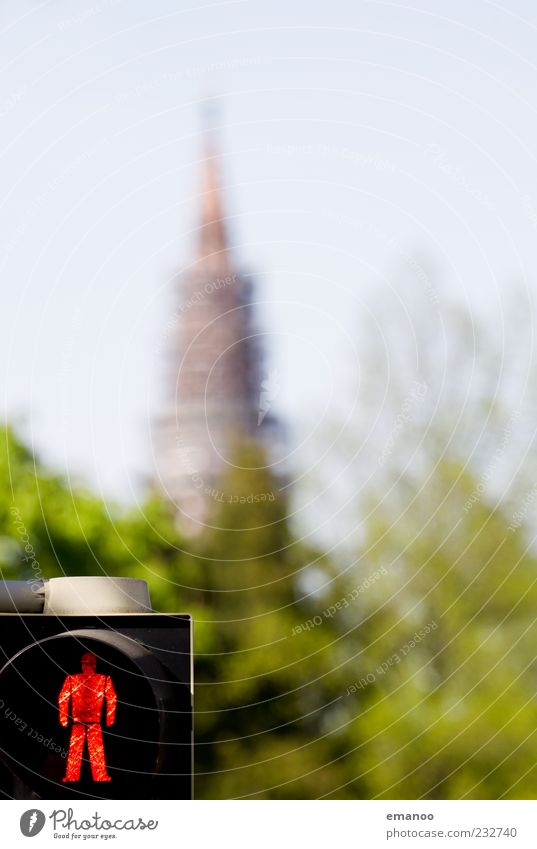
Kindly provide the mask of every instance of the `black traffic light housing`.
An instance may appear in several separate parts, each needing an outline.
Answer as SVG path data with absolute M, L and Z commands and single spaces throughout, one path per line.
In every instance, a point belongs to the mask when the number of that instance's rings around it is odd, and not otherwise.
M 0 614 L 0 755 L 6 768 L 0 771 L 0 784 L 4 798 L 53 799 L 76 798 L 127 799 L 188 799 L 192 797 L 192 624 L 190 616 L 149 613 L 63 615 L 15 613 Z M 62 720 L 60 693 L 64 694 Z

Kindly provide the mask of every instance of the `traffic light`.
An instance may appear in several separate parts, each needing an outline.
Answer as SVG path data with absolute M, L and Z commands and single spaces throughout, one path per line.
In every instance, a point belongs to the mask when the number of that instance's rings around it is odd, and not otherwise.
M 13 778 L 12 790 L 4 788 L 5 795 L 21 798 L 183 799 L 192 797 L 192 682 L 191 617 L 182 614 L 136 613 L 10 613 L 0 613 L 0 752 L 9 776 Z

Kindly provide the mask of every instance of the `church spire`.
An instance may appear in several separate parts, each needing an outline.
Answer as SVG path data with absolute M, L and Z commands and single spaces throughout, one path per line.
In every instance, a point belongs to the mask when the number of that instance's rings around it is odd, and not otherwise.
M 223 207 L 219 181 L 216 149 L 213 143 L 205 144 L 205 154 L 202 167 L 201 202 L 201 213 L 198 246 L 198 258 L 202 260 L 220 255 L 228 249 Z
M 236 445 L 247 440 L 263 440 L 266 428 L 257 427 L 261 377 L 262 353 L 257 342 L 251 280 L 237 271 L 229 244 L 219 174 L 215 129 L 219 123 L 215 118 L 213 103 L 209 115 L 205 106 L 201 163 L 201 185 L 195 213 L 198 217 L 199 227 L 194 248 L 194 261 L 188 265 L 179 289 L 180 301 L 171 349 L 171 388 L 168 407 L 158 423 L 157 475 L 161 486 L 175 506 L 180 523 L 187 533 L 198 533 L 224 495 L 221 490 L 224 472 L 235 462 Z
M 202 111 L 203 133 L 204 137 L 201 182 L 201 210 L 198 249 L 198 260 L 204 260 L 210 258 L 214 261 L 223 260 L 228 248 L 224 209 L 220 186 L 218 162 L 218 147 L 215 135 L 218 115 L 216 101 L 212 98 L 206 101 Z

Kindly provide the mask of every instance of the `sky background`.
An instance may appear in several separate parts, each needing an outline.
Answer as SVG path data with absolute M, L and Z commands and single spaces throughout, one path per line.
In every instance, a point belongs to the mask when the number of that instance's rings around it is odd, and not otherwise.
M 509 291 L 516 284 L 528 316 L 535 286 L 537 251 L 537 59 L 537 9 L 532 2 L 340 2 L 321 4 L 259 0 L 219 3 L 122 0 L 0 1 L 0 261 L 2 296 L 0 317 L 1 409 L 49 464 L 108 496 L 128 501 L 139 496 L 152 470 L 150 424 L 165 403 L 165 324 L 180 302 L 173 278 L 192 261 L 200 191 L 200 105 L 209 96 L 218 95 L 217 129 L 230 236 L 238 265 L 255 275 L 259 321 L 281 388 L 275 407 L 290 424 L 290 448 L 298 468 L 318 430 L 353 407 L 360 368 L 358 324 L 379 292 L 399 303 L 404 276 L 420 276 L 425 289 L 439 282 L 447 295 L 502 334 Z

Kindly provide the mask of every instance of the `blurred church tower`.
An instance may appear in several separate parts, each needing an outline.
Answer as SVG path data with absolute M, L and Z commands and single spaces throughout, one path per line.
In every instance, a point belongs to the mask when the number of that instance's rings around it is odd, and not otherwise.
M 176 509 L 178 525 L 186 532 L 193 535 L 202 531 L 216 505 L 229 495 L 221 490 L 222 475 L 234 460 L 237 446 L 246 441 L 268 442 L 275 429 L 275 421 L 267 411 L 278 388 L 263 369 L 262 356 L 256 332 L 252 301 L 252 285 L 248 276 L 239 273 L 230 249 L 223 198 L 219 178 L 217 147 L 213 137 L 206 129 L 202 164 L 199 221 L 192 262 L 178 283 L 178 301 L 171 325 L 170 363 L 168 408 L 157 423 L 155 438 L 157 483 Z

